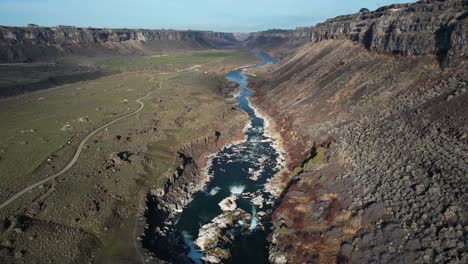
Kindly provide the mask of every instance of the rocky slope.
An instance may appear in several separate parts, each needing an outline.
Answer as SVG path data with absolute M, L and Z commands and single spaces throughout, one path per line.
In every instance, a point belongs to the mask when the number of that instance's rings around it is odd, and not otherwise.
M 249 46 L 267 49 L 271 49 L 285 46 L 289 48 L 305 42 L 318 42 L 325 40 L 345 39 L 360 43 L 369 50 L 381 53 L 407 55 L 417 55 L 430 54 L 437 55 L 440 62 L 450 64 L 462 60 L 466 60 L 468 52 L 468 24 L 466 19 L 468 15 L 468 0 L 449 0 L 445 1 L 427 0 L 411 4 L 398 4 L 382 7 L 373 12 L 364 11 L 355 14 L 337 17 L 326 21 L 310 28 L 300 28 L 290 31 L 267 31 L 253 34 L 249 40 Z
M 467 210 L 468 134 L 468 72 L 466 67 L 467 1 L 422 1 L 414 4 L 385 7 L 371 13 L 361 13 L 329 20 L 311 29 L 309 41 L 285 58 L 280 65 L 253 72 L 259 76 L 252 83 L 257 92 L 254 102 L 274 118 L 279 132 L 283 138 L 290 158 L 288 166 L 291 172 L 277 176 L 278 188 L 286 188 L 273 215 L 274 228 L 270 257 L 272 263 L 467 263 L 466 243 L 468 224 Z
M 285 53 L 306 43 L 310 38 L 310 28 L 304 27 L 306 28 L 298 28 L 295 30 L 271 30 L 259 32 L 251 33 L 248 38 L 244 40 L 246 46 L 252 49 L 266 50 L 267 51 L 272 52 L 279 57 L 283 57 Z
M 468 15 L 468 1 L 458 0 L 437 1 L 429 0 L 419 2 L 415 4 L 401 4 L 388 6 L 378 9 L 374 12 L 365 12 L 354 15 L 339 17 L 325 22 L 314 27 L 311 34 L 311 41 L 315 42 L 327 39 L 349 39 L 362 43 L 368 50 L 384 53 L 408 55 L 417 55 L 430 54 L 437 55 L 440 61 L 446 63 L 452 63 L 456 60 L 466 60 L 467 56 L 468 24 L 466 19 Z
M 65 26 L 57 27 L 0 27 L 0 62 L 17 62 L 51 60 L 59 56 L 70 55 L 94 55 L 111 54 L 116 55 L 143 54 L 147 52 L 161 52 L 179 50 L 207 49 L 230 46 L 237 42 L 233 34 L 205 31 L 148 30 L 140 29 L 113 29 L 91 28 L 81 28 Z
M 177 263 L 192 263 L 185 254 L 188 250 L 183 240 L 183 236 L 174 227 L 183 208 L 190 203 L 194 194 L 203 189 L 209 179 L 209 175 L 205 170 L 208 165 L 209 155 L 217 152 L 222 149 L 225 145 L 234 142 L 244 140 L 245 136 L 244 131 L 248 118 L 246 114 L 235 107 L 236 102 L 235 98 L 238 91 L 238 86 L 232 83 L 227 83 L 220 91 L 228 102 L 234 107 L 222 114 L 225 124 L 223 128 L 208 136 L 194 141 L 180 148 L 178 152 L 179 156 L 178 162 L 179 166 L 165 184 L 164 187 L 154 191 L 147 196 L 147 209 L 145 213 L 148 226 L 145 231 L 143 242 L 143 247 L 147 249 L 160 259 Z

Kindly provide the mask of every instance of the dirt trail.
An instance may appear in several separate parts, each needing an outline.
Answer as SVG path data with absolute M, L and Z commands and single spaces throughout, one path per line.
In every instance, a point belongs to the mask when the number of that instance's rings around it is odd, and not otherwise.
M 208 64 L 214 63 L 225 59 L 223 58 L 219 58 L 221 59 L 216 59 L 199 65 L 195 65 L 187 68 L 185 69 L 179 70 L 176 72 L 183 72 L 193 70 L 199 68 L 203 66 L 210 65 Z
M 96 129 L 87 135 L 81 142 L 74 156 L 70 162 L 59 172 L 40 181 L 27 187 L 14 195 L 0 205 L 0 210 L 1 210 L 9 205 L 27 192 L 49 181 L 54 179 L 68 171 L 77 161 L 81 153 L 84 146 L 88 140 L 98 132 L 103 129 L 121 120 L 136 114 L 140 112 L 144 108 L 144 104 L 141 100 L 148 97 L 153 91 L 150 91 L 147 95 L 136 100 L 140 105 L 139 109 L 131 113 L 127 114 L 107 123 Z M 203 64 L 199 65 L 192 66 L 178 71 L 176 72 L 182 72 L 191 70 L 208 64 L 216 62 L 222 59 L 216 59 Z M 161 88 L 162 83 L 161 83 L 159 88 Z
M 11 197 L 0 205 L 0 210 L 6 207 L 26 193 L 39 186 L 44 184 L 49 181 L 54 179 L 68 171 L 77 161 L 84 147 L 88 140 L 98 132 L 107 127 L 123 119 L 127 118 L 136 114 L 143 110 L 145 106 L 144 102 L 140 101 L 150 96 L 149 95 L 154 91 L 150 91 L 148 94 L 136 100 L 140 105 L 138 109 L 133 112 L 120 117 L 109 122 L 99 127 L 88 134 L 80 143 L 77 149 L 75 154 L 70 162 L 61 170 L 57 173 L 44 179 L 25 188 Z M 162 84 L 161 82 L 159 88 L 161 88 Z

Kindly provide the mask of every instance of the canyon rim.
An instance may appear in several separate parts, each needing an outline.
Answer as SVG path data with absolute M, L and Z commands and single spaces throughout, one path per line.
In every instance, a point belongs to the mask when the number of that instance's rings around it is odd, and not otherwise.
M 438 263 L 468 263 L 468 92 L 468 0 L 425 0 L 388 5 L 374 9 L 358 7 L 353 14 L 333 16 L 313 26 L 242 33 L 203 30 L 139 29 L 68 26 L 0 26 L 0 263 Z M 211 13 L 225 23 L 219 16 L 236 8 L 217 10 L 214 5 Z M 273 3 L 271 8 L 276 10 L 285 3 Z M 311 10 L 310 18 L 319 11 Z

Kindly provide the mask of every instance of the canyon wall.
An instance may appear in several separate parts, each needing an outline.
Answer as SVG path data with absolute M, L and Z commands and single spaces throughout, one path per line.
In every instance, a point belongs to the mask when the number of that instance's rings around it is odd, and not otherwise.
M 246 46 L 252 49 L 257 49 L 271 51 L 277 49 L 289 49 L 293 48 L 298 47 L 306 43 L 310 38 L 311 33 L 310 28 L 307 27 L 303 28 L 298 28 L 295 30 L 280 30 L 278 29 L 251 33 L 247 39 L 245 40 Z
M 347 39 L 361 44 L 369 50 L 381 53 L 407 55 L 425 55 L 429 54 L 436 55 L 441 63 L 450 64 L 467 59 L 468 53 L 468 0 L 449 0 L 445 1 L 427 0 L 411 4 L 397 4 L 383 7 L 371 12 L 365 10 L 355 14 L 337 17 L 308 28 L 300 28 L 289 31 L 266 31 L 253 34 L 249 41 L 249 46 L 268 49 L 282 47 L 295 47 L 298 43 L 311 42 L 315 43 L 325 40 Z
M 219 89 L 227 102 L 233 106 L 221 113 L 224 124 L 212 133 L 183 146 L 177 152 L 178 158 L 174 172 L 162 188 L 147 194 L 147 208 L 145 215 L 148 226 L 143 237 L 143 246 L 158 258 L 173 263 L 193 263 L 185 253 L 188 249 L 184 242 L 183 235 L 175 227 L 182 210 L 191 202 L 194 194 L 202 190 L 211 177 L 208 173 L 211 155 L 215 154 L 229 144 L 246 140 L 245 128 L 249 119 L 247 114 L 234 106 L 237 102 L 235 98 L 239 90 L 237 85 L 229 83 Z
M 208 49 L 226 47 L 232 45 L 237 42 L 233 34 L 207 31 L 150 30 L 138 29 L 118 29 L 84 28 L 66 26 L 52 27 L 34 27 L 0 27 L 0 62 L 19 62 L 51 60 L 59 56 L 70 55 L 120 55 L 143 54 L 147 52 L 160 52 L 180 50 Z
M 257 77 L 250 82 L 257 92 L 252 101 L 274 118 L 278 131 L 283 137 L 290 158 L 288 166 L 291 172 L 276 176 L 275 184 L 285 189 L 272 217 L 274 229 L 271 239 L 270 262 L 278 263 L 467 263 L 468 257 L 466 250 L 466 231 L 468 227 L 467 201 L 468 147 L 468 77 L 466 51 L 467 32 L 467 1 L 422 1 L 414 4 L 396 5 L 354 15 L 335 18 L 311 28 L 305 44 L 290 50 L 288 56 L 278 65 L 252 71 Z M 298 40 L 285 41 L 282 47 Z

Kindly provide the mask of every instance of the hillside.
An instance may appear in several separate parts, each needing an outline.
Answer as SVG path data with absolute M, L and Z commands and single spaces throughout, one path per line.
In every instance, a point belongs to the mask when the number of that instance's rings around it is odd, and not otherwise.
M 329 19 L 317 25 L 289 30 L 276 29 L 250 33 L 224 33 L 207 31 L 83 28 L 66 26 L 50 27 L 0 27 L 0 90 L 2 123 L 0 137 L 1 200 L 6 206 L 0 213 L 0 263 L 57 262 L 117 263 L 162 262 L 189 263 L 198 237 L 187 235 L 176 226 L 190 202 L 198 201 L 185 219 L 196 232 L 207 226 L 215 227 L 205 249 L 207 263 L 221 263 L 236 255 L 234 225 L 242 227 L 242 239 L 250 240 L 257 229 L 265 232 L 260 245 L 264 249 L 267 234 L 269 250 L 261 259 L 276 264 L 316 263 L 468 263 L 468 0 L 424 0 L 409 4 L 397 4 Z M 226 213 L 217 199 L 228 195 L 236 207 L 245 211 L 242 220 L 216 221 Z M 264 51 L 280 59 L 279 64 L 241 68 L 260 61 L 246 49 Z M 252 154 L 260 149 L 259 142 L 269 145 L 266 155 L 277 154 L 275 166 Z M 254 182 L 251 190 L 238 182 L 223 187 L 229 176 L 245 177 Z M 227 150 L 226 163 L 213 173 L 213 161 L 222 149 Z M 254 137 L 249 131 L 268 132 L 268 139 Z M 251 89 L 256 91 L 251 97 L 236 97 Z M 262 170 L 266 175 L 263 182 L 254 174 Z M 234 71 L 238 82 L 225 80 Z M 251 246 L 238 252 L 258 253 Z M 240 263 L 253 263 L 245 253 Z M 209 187 L 206 181 L 222 179 Z M 250 142 L 245 149 L 237 142 Z M 239 163 L 234 163 L 235 154 L 239 154 Z M 198 193 L 202 200 L 193 199 Z M 234 147 L 232 154 L 226 146 Z
M 468 150 L 468 107 L 466 54 L 468 1 L 422 1 L 414 4 L 397 5 L 381 8 L 376 11 L 335 18 L 311 28 L 304 45 L 295 48 L 279 65 L 252 72 L 258 76 L 251 82 L 257 91 L 254 103 L 271 115 L 288 151 L 290 172 L 278 176 L 272 185 L 280 191 L 286 188 L 273 215 L 274 231 L 271 238 L 270 259 L 273 263 L 466 263 L 467 198 Z M 275 48 L 277 52 L 296 40 L 290 40 Z
M 207 49 L 224 47 L 234 44 L 236 40 L 233 34 L 207 31 L 148 30 L 140 29 L 114 29 L 92 28 L 82 28 L 67 26 L 59 26 L 57 27 L 0 27 L 0 62 L 16 62 L 49 61 L 61 56 L 72 55 L 76 56 L 117 55 L 142 55 L 147 53 Z
M 198 168 L 202 168 L 208 154 L 215 152 L 225 144 L 242 136 L 246 115 L 237 109 L 233 96 L 237 89 L 226 84 L 223 73 L 233 68 L 256 62 L 256 58 L 245 50 L 182 52 L 161 57 L 149 56 L 136 56 L 129 58 L 105 57 L 105 67 L 122 67 L 126 70 L 94 79 L 32 92 L 2 100 L 0 104 L 1 125 L 0 130 L 0 263 L 141 263 L 152 258 L 140 240 L 145 229 L 146 201 L 172 181 L 185 166 L 189 183 L 201 177 Z M 187 165 L 183 157 L 195 160 Z
M 200 50 L 229 49 L 237 46 L 238 42 L 232 33 L 223 33 L 207 31 L 146 30 L 134 29 L 115 29 L 81 28 L 66 26 L 61 26 L 48 28 L 32 26 L 28 27 L 0 27 L 0 98 L 8 97 L 66 84 L 95 79 L 114 73 L 115 71 L 110 72 L 99 62 L 115 58 L 121 58 L 120 62 L 123 66 L 125 60 L 136 60 L 141 56 L 165 56 L 178 52 L 187 52 Z
M 461 61 L 466 60 L 468 52 L 468 24 L 467 20 L 468 12 L 468 2 L 464 0 L 450 0 L 444 1 L 426 0 L 411 4 L 398 4 L 382 7 L 373 12 L 364 11 L 355 14 L 342 16 L 331 19 L 312 27 L 306 27 L 288 31 L 269 31 L 254 33 L 248 41 L 248 46 L 269 50 L 296 47 L 307 42 L 316 43 L 325 40 L 350 40 L 360 44 L 367 49 L 374 52 L 398 55 L 420 55 L 429 54 L 436 55 L 441 63 L 455 63 L 455 60 Z

